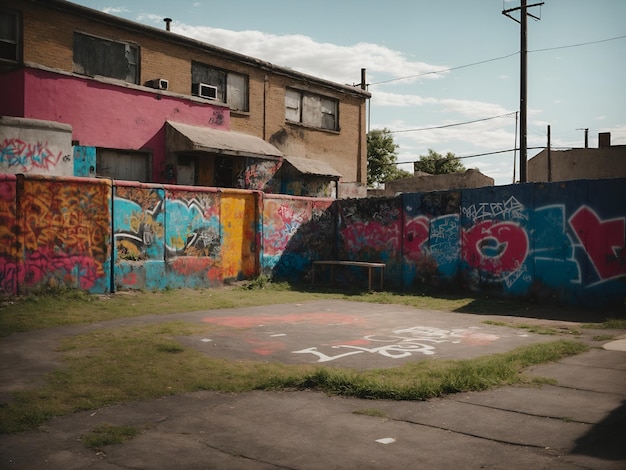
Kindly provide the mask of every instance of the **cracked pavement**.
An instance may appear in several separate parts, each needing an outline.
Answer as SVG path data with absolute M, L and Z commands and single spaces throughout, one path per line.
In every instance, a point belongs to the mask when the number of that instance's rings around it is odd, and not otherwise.
M 359 399 L 330 396 L 315 391 L 253 392 L 238 394 L 199 392 L 112 406 L 53 419 L 36 431 L 0 436 L 0 469 L 283 469 L 481 468 L 626 469 L 626 353 L 618 342 L 605 349 L 590 330 L 578 339 L 593 347 L 586 353 L 529 369 L 528 374 L 555 379 L 557 384 L 534 387 L 509 386 L 482 392 L 463 393 L 421 402 Z M 410 307 L 341 301 L 318 301 L 307 303 L 147 317 L 18 334 L 0 340 L 0 401 L 10 400 L 11 391 L 35 385 L 45 373 L 61 364 L 52 352 L 62 337 L 95 329 L 172 320 L 231 325 L 210 338 L 180 338 L 184 344 L 212 356 L 326 365 L 359 368 L 384 368 L 433 357 L 462 358 L 503 352 L 525 344 L 556 338 L 483 323 L 489 316 L 420 310 Z M 79 439 L 100 424 L 129 425 L 142 429 L 139 435 L 123 444 L 108 446 L 98 453 L 86 448 Z M 535 320 L 524 318 L 523 323 L 539 323 L 566 331 L 577 323 L 558 320 Z M 515 321 L 520 319 L 498 316 L 499 321 Z

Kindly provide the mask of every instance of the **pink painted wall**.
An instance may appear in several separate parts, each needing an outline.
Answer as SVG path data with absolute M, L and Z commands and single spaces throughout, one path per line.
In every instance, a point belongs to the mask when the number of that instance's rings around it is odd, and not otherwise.
M 230 113 L 227 107 L 166 95 L 156 91 L 145 91 L 130 87 L 107 84 L 84 78 L 41 70 L 28 68 L 7 74 L 11 76 L 9 88 L 22 86 L 24 101 L 22 117 L 62 122 L 73 126 L 73 139 L 81 145 L 126 150 L 145 150 L 153 152 L 153 179 L 157 182 L 164 169 L 165 151 L 165 135 L 164 122 L 168 120 L 215 129 L 230 130 Z M 6 112 L 19 110 L 18 104 L 11 103 Z M 0 105 L 0 116 L 4 111 L 5 105 Z M 6 76 L 2 79 L 7 82 Z

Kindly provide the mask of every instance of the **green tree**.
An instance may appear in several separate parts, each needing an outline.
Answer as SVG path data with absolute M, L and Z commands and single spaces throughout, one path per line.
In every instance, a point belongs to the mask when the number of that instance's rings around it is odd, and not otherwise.
M 367 135 L 367 181 L 369 186 L 412 175 L 410 173 L 397 167 L 397 150 L 399 146 L 394 143 L 390 130 L 386 129 L 379 130 L 371 130 Z
M 465 171 L 466 169 L 457 156 L 453 153 L 449 152 L 444 156 L 430 149 L 429 149 L 427 155 L 421 155 L 419 161 L 414 162 L 414 172 L 421 171 L 434 175 L 441 174 L 445 174 Z

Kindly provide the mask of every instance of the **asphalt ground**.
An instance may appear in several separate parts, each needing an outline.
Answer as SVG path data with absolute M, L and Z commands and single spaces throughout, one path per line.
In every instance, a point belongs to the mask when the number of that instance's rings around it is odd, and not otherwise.
M 590 344 L 590 352 L 529 369 L 528 374 L 556 379 L 557 385 L 534 387 L 509 386 L 483 392 L 464 393 L 421 402 L 343 398 L 310 391 L 232 393 L 199 392 L 119 405 L 53 419 L 39 430 L 0 437 L 0 469 L 369 469 L 394 468 L 543 469 L 626 469 L 626 331 L 610 331 L 617 338 L 601 341 L 596 338 L 608 332 L 582 328 L 576 319 L 519 318 L 422 310 L 411 307 L 331 300 L 269 306 L 150 316 L 16 334 L 0 340 L 0 403 L 10 403 L 12 392 L 38 386 L 49 372 L 63 364 L 55 348 L 63 338 L 98 329 L 178 320 L 213 325 L 210 335 L 177 338 L 182 343 L 212 357 L 350 368 L 358 370 L 379 369 L 435 358 L 462 359 L 505 352 L 524 345 L 555 340 L 554 336 L 529 333 L 527 329 L 485 324 L 484 320 L 540 325 L 561 331 L 559 338 L 576 331 L 584 333 L 571 338 Z M 135 426 L 143 430 L 138 436 L 121 445 L 108 446 L 99 454 L 85 447 L 79 439 L 100 424 Z

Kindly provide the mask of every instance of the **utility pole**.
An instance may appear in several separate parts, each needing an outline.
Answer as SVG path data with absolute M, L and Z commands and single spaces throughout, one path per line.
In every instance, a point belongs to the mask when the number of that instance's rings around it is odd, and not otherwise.
M 548 177 L 548 182 L 552 182 L 552 169 L 551 148 L 551 126 L 547 124 L 547 155 Z
M 507 16 L 520 24 L 521 37 L 520 40 L 521 44 L 520 51 L 520 183 L 527 182 L 527 15 L 539 20 L 540 18 L 527 12 L 529 8 L 544 5 L 544 2 L 527 5 L 526 0 L 521 0 L 521 5 L 518 7 L 501 11 L 503 15 Z M 510 15 L 510 13 L 520 10 L 520 19 L 518 20 Z

